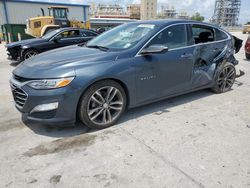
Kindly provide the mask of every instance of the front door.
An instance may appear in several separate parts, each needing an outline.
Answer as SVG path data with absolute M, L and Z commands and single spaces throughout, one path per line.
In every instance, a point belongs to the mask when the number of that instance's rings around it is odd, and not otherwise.
M 77 28 L 76 30 L 72 30 L 64 31 L 59 34 L 52 40 L 50 42 L 48 46 L 49 49 L 53 49 L 66 46 L 72 45 L 80 43 L 84 41 L 83 37 L 80 34 L 80 32 Z
M 191 79 L 194 62 L 193 51 L 194 48 L 188 46 L 187 33 L 186 24 L 182 24 L 169 27 L 164 30 L 157 35 L 145 48 L 146 48 L 152 45 L 163 45 L 168 47 L 168 51 L 162 53 L 158 53 L 147 55 L 139 55 L 136 57 L 136 61 L 135 65 L 137 69 L 136 81 L 137 87 L 137 102 L 142 103 L 159 98 L 165 97 L 179 93 L 185 91 L 190 87 L 191 83 Z

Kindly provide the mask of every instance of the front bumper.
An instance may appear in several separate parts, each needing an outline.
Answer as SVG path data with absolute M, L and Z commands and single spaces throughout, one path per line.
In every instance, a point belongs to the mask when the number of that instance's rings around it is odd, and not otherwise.
M 17 61 L 21 61 L 21 51 L 10 50 L 8 49 L 6 50 L 7 52 L 7 59 Z
M 67 86 L 62 88 L 46 90 L 37 90 L 33 89 L 27 85 L 27 82 L 22 82 L 16 81 L 13 77 L 10 81 L 12 92 L 15 102 L 16 107 L 22 114 L 22 118 L 25 124 L 31 124 L 56 125 L 72 125 L 76 122 L 76 117 L 78 101 L 81 95 L 81 90 L 77 89 L 72 86 Z M 42 104 L 57 103 L 58 101 L 58 108 L 50 111 L 32 112 L 35 107 Z

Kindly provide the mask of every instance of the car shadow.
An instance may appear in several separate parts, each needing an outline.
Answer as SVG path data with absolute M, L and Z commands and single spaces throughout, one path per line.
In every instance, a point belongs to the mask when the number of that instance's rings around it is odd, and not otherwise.
M 191 93 L 168 99 L 162 100 L 158 102 L 153 103 L 139 107 L 127 110 L 116 125 L 114 126 L 119 126 L 128 121 L 131 120 L 147 115 L 155 113 L 157 115 L 159 115 L 163 113 L 171 113 L 171 107 L 176 107 L 176 106 L 191 102 L 202 98 L 207 97 L 214 94 L 211 91 L 207 90 L 200 90 L 202 91 L 198 91 Z M 59 127 L 42 125 L 34 124 L 29 124 L 24 122 L 27 127 L 31 129 L 34 133 L 41 135 L 52 137 L 70 137 L 82 134 L 94 132 L 98 131 L 98 129 L 91 129 L 81 123 L 81 122 L 77 121 L 74 126 L 67 126 Z
M 207 97 L 214 94 L 209 89 L 203 90 L 202 90 L 194 92 L 163 100 L 153 103 L 139 107 L 132 109 L 128 110 L 122 118 L 121 117 L 120 124 L 129 120 L 138 118 L 142 116 L 151 114 L 160 115 L 164 113 L 171 113 L 171 108 L 174 107 L 188 103 L 203 98 Z

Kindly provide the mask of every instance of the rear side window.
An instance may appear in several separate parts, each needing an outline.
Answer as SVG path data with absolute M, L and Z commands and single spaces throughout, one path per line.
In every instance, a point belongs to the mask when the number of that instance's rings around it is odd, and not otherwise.
M 81 31 L 81 35 L 85 37 L 91 37 L 96 36 L 98 35 L 93 32 L 89 31 Z
M 193 25 L 191 26 L 192 28 L 193 39 L 196 45 L 197 44 L 202 43 L 206 43 L 210 42 L 215 41 L 215 36 L 214 29 L 211 27 L 200 25 Z
M 224 40 L 228 38 L 229 37 L 225 34 L 227 33 L 223 33 L 225 32 L 218 30 L 220 29 L 215 29 L 215 37 L 216 41 Z
M 168 49 L 173 49 L 187 46 L 187 37 L 186 26 L 184 25 L 175 25 L 177 26 L 172 26 L 168 28 L 167 28 L 161 32 L 150 42 L 148 46 L 153 45 L 162 45 L 168 47 Z

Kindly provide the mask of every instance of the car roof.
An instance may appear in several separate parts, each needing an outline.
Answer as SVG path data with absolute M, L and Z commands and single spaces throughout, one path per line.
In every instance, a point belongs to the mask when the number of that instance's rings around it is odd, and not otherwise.
M 73 30 L 77 30 L 75 29 L 80 30 L 87 31 L 91 31 L 95 32 L 95 31 L 81 28 L 71 27 L 67 27 L 63 28 L 60 28 L 57 30 L 62 31 Z
M 181 23 L 188 24 L 188 23 L 191 24 L 200 24 L 209 26 L 213 27 L 217 27 L 219 26 L 215 25 L 209 23 L 197 21 L 192 20 L 180 19 L 161 19 L 159 20 L 151 20 L 141 21 L 131 22 L 130 24 L 136 23 L 143 24 L 151 24 L 159 26 L 165 26 L 175 24 Z

